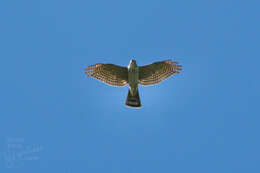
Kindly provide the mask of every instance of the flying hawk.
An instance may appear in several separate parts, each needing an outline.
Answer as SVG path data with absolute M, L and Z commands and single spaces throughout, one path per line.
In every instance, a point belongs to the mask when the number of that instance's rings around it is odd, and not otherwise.
M 136 62 L 135 60 L 131 60 L 128 67 L 124 67 L 112 64 L 97 64 L 89 66 L 85 69 L 85 73 L 89 76 L 97 79 L 107 84 L 114 86 L 124 86 L 129 84 L 129 88 L 127 97 L 125 105 L 137 108 L 141 107 L 141 104 L 139 96 L 138 88 L 138 84 L 143 85 L 153 85 L 158 83 L 162 81 L 170 76 L 174 74 L 180 73 L 182 65 L 178 65 L 178 62 L 170 60 L 162 61 L 143 66 L 137 66 Z

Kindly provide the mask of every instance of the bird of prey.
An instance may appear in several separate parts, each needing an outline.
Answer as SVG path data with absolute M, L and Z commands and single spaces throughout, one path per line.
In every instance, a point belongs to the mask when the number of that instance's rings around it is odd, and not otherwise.
M 138 89 L 138 85 L 153 85 L 158 83 L 169 77 L 174 74 L 180 73 L 182 65 L 180 65 L 176 62 L 171 60 L 167 60 L 153 63 L 148 65 L 142 66 L 137 66 L 136 62 L 135 60 L 131 60 L 128 67 L 124 67 L 112 64 L 97 64 L 88 66 L 85 70 L 85 73 L 89 76 L 97 79 L 107 84 L 114 86 L 124 86 L 129 84 L 129 88 L 127 98 L 125 104 L 130 107 L 139 108 L 142 106 L 140 101 Z

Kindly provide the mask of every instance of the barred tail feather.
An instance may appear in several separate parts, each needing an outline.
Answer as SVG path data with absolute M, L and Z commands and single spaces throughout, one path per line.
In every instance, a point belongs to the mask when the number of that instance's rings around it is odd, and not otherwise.
M 133 97 L 130 91 L 130 90 L 129 88 L 127 97 L 126 101 L 126 105 L 130 107 L 139 108 L 141 107 L 141 104 L 139 95 L 138 88 L 136 93 Z

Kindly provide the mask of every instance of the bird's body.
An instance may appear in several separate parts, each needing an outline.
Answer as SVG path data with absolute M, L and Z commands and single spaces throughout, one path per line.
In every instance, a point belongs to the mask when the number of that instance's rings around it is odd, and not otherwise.
M 139 96 L 138 85 L 151 85 L 156 84 L 162 81 L 172 75 L 179 72 L 182 66 L 176 62 L 169 60 L 154 63 L 149 65 L 142 66 L 138 67 L 135 60 L 131 60 L 127 68 L 111 64 L 98 64 L 92 65 L 85 69 L 87 75 L 95 78 L 107 84 L 115 86 L 124 86 L 129 83 L 129 89 L 126 101 L 126 105 L 132 107 L 141 107 L 140 97 Z
M 137 65 L 135 60 L 131 60 L 129 65 L 128 68 L 128 80 L 129 88 L 128 95 L 126 101 L 126 105 L 132 107 L 141 107 L 140 99 L 138 90 L 139 74 L 139 67 Z

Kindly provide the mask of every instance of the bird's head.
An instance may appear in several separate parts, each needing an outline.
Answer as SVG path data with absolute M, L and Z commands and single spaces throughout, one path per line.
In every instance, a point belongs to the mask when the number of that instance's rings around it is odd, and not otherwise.
M 130 59 L 129 67 L 136 67 L 137 66 L 136 61 L 132 59 L 131 61 Z

